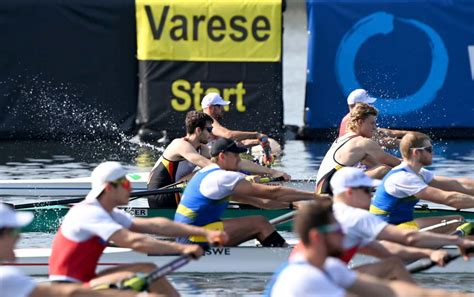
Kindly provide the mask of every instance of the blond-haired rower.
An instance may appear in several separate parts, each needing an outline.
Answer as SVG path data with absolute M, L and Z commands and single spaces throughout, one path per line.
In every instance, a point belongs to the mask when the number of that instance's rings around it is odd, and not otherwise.
M 400 159 L 384 151 L 377 142 L 372 139 L 376 130 L 376 119 L 378 112 L 376 108 L 365 103 L 357 103 L 350 113 L 348 124 L 349 132 L 335 140 L 325 156 L 318 171 L 316 189 L 318 193 L 331 193 L 330 185 L 330 181 L 334 173 L 339 169 L 345 167 L 366 167 L 366 174 L 373 178 L 382 178 L 391 168 L 400 164 Z
M 389 223 L 419 229 L 439 223 L 444 220 L 462 219 L 458 216 L 433 217 L 414 219 L 414 206 L 421 199 L 450 206 L 457 209 L 474 207 L 474 180 L 466 178 L 452 178 L 437 176 L 423 167 L 431 165 L 433 158 L 433 146 L 429 137 L 421 133 L 410 133 L 403 137 L 400 144 L 400 151 L 404 161 L 398 166 L 394 168 L 387 174 L 378 188 L 370 208 L 370 212 L 376 214 Z M 458 225 L 450 225 L 436 230 L 442 233 L 453 231 Z

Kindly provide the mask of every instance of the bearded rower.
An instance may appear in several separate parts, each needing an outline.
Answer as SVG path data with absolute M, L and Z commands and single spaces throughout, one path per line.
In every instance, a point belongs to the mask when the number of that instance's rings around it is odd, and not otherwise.
M 196 166 L 203 167 L 211 164 L 209 157 L 209 150 L 207 146 L 208 140 L 213 128 L 212 125 L 213 119 L 208 115 L 202 112 L 196 111 L 191 111 L 187 113 L 185 120 L 186 136 L 182 138 L 175 139 L 168 145 L 163 153 L 152 169 L 149 178 L 147 186 L 149 190 L 155 190 L 167 186 L 185 178 L 192 173 Z M 150 208 L 175 208 L 178 204 L 180 200 L 180 193 L 173 194 L 161 194 L 149 197 L 148 201 Z
M 186 114 L 185 124 L 187 135 L 182 138 L 175 139 L 170 143 L 152 169 L 150 175 L 148 183 L 148 190 L 153 190 L 170 185 L 180 180 L 186 180 L 190 179 L 196 166 L 202 168 L 211 164 L 209 149 L 207 144 L 213 130 L 213 119 L 208 115 L 200 111 L 191 111 Z M 292 178 L 283 172 L 262 166 L 248 160 L 243 160 L 240 164 L 240 170 L 253 174 L 262 175 L 268 175 L 274 177 L 283 177 L 286 181 Z M 148 203 L 151 208 L 176 208 L 181 198 L 179 193 L 173 194 L 160 194 L 148 198 Z
M 433 158 L 433 147 L 430 139 L 427 135 L 420 133 L 410 133 L 403 137 L 400 143 L 400 151 L 403 158 L 403 163 L 393 169 L 386 175 L 377 191 L 370 207 L 370 211 L 389 223 L 408 228 L 420 229 L 437 224 L 442 221 L 455 219 L 462 220 L 461 216 L 449 216 L 422 218 L 414 219 L 414 207 L 420 199 L 450 206 L 457 209 L 474 208 L 474 180 L 466 178 L 449 178 L 435 175 L 430 171 L 422 167 L 431 165 Z M 454 224 L 436 229 L 438 233 L 451 233 L 459 224 Z
M 334 173 L 341 168 L 346 167 L 367 167 L 366 174 L 373 178 L 382 178 L 391 168 L 400 164 L 400 160 L 394 156 L 385 152 L 372 138 L 376 129 L 376 117 L 378 113 L 377 109 L 365 103 L 357 103 L 350 113 L 348 125 L 350 132 L 336 139 L 326 154 L 319 168 L 316 181 L 316 189 L 317 193 L 331 193 L 330 185 L 330 181 Z

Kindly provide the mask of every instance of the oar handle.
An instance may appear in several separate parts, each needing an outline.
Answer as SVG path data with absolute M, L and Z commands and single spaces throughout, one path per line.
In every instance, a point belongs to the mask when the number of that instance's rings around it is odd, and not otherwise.
M 415 273 L 424 271 L 429 269 L 437 265 L 437 263 L 432 261 L 428 258 L 423 258 L 407 266 L 407 270 L 411 273 Z M 457 253 L 451 254 L 446 256 L 444 260 L 445 264 L 446 265 L 451 262 L 463 255 L 461 254 L 459 250 Z M 469 254 L 474 253 L 474 247 L 472 247 L 466 250 L 466 254 Z
M 146 291 L 152 282 L 180 268 L 188 263 L 192 259 L 194 255 L 186 254 L 179 257 L 149 273 L 145 275 L 138 273 L 134 276 L 129 278 L 122 281 L 118 284 L 110 284 L 104 287 L 98 287 L 98 289 L 109 288 L 117 288 L 121 290 L 132 290 L 137 292 Z
M 278 177 L 263 177 L 259 179 L 259 183 L 263 183 L 278 182 L 285 181 L 284 177 L 282 176 Z

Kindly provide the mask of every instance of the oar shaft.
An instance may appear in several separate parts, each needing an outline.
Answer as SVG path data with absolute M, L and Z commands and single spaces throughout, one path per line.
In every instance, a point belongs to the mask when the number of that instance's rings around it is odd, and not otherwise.
M 191 260 L 192 260 L 192 256 L 190 255 L 183 255 L 150 273 L 149 274 L 146 278 L 148 284 L 149 284 L 155 280 L 164 276 L 167 274 L 172 272 L 180 268 L 185 265 Z
M 58 200 L 42 201 L 37 202 L 20 204 L 14 205 L 14 209 L 20 209 L 38 207 L 50 206 L 71 204 L 80 202 L 84 200 L 84 196 L 79 198 L 63 199 Z M 152 195 L 163 194 L 183 192 L 183 188 L 170 188 L 168 189 L 159 189 L 147 191 L 142 191 L 132 192 L 129 197 L 140 197 Z M 129 200 L 134 200 L 133 198 Z
M 20 204 L 14 205 L 15 210 L 16 209 L 21 209 L 37 207 L 41 207 L 59 205 L 63 205 L 68 204 L 77 203 L 85 199 L 82 196 L 81 198 L 61 199 L 61 200 L 41 201 L 37 202 Z
M 293 219 L 296 214 L 296 211 L 291 211 L 287 213 L 272 219 L 269 221 L 271 225 L 275 226 L 289 221 Z

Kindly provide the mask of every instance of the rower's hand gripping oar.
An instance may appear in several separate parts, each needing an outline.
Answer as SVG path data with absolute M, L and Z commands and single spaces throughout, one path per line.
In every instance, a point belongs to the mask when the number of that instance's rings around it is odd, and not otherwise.
M 193 254 L 185 254 L 158 268 L 148 274 L 138 273 L 131 277 L 123 280 L 118 283 L 106 284 L 96 286 L 92 289 L 98 290 L 103 289 L 110 289 L 131 290 L 139 292 L 147 291 L 150 284 L 154 281 L 178 269 L 187 264 L 191 260 L 196 258 Z
M 406 266 L 407 270 L 411 273 L 415 273 L 424 271 L 438 265 L 437 263 L 432 261 L 428 258 L 424 258 L 410 264 Z M 450 254 L 446 256 L 444 260 L 445 264 L 446 265 L 456 259 L 462 256 L 462 254 L 458 249 L 458 252 L 454 254 Z M 466 249 L 465 253 L 466 255 L 474 253 L 474 247 L 470 247 L 472 248 Z
M 406 266 L 407 270 L 412 273 L 415 273 L 427 270 L 433 267 L 438 265 L 438 263 L 433 261 L 428 258 L 423 258 L 411 263 Z M 458 249 L 457 253 L 452 254 L 448 254 L 444 259 L 444 264 L 446 265 L 450 262 L 458 258 L 464 254 L 468 255 L 474 253 L 474 246 L 469 248 L 465 249 L 464 253 L 459 249 Z M 457 228 L 451 235 L 456 235 L 462 237 L 471 233 L 472 227 L 472 223 L 465 223 Z M 432 227 L 437 227 L 441 224 L 437 224 Z M 427 228 L 425 228 L 425 231 L 428 231 Z

